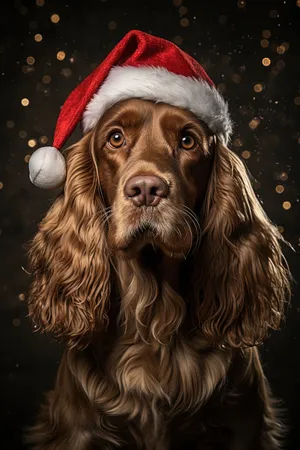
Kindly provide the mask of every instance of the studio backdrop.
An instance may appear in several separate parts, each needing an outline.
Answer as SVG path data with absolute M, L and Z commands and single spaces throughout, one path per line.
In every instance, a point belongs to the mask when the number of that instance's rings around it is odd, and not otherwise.
M 0 4 L 1 95 L 0 208 L 0 309 L 1 351 L 0 362 L 1 392 L 0 449 L 5 450 L 23 449 L 22 436 L 25 428 L 32 424 L 45 393 L 53 386 L 63 347 L 49 336 L 36 333 L 29 318 L 26 300 L 30 277 L 27 256 L 27 244 L 35 234 L 38 224 L 59 192 L 36 189 L 28 179 L 28 163 L 31 155 L 38 147 L 51 145 L 56 121 L 60 108 L 69 94 L 107 55 L 128 31 L 136 29 L 170 40 L 201 63 L 228 103 L 233 123 L 233 134 L 229 147 L 243 159 L 252 176 L 252 185 L 267 214 L 291 246 L 285 245 L 283 249 L 294 278 L 292 299 L 280 332 L 274 332 L 260 349 L 264 368 L 275 396 L 281 399 L 289 429 L 286 449 L 294 450 L 300 449 L 300 303 L 297 283 L 299 279 L 300 219 L 300 115 L 300 0 L 275 1 L 259 0 L 139 0 L 68 0 L 16 0 Z M 82 132 L 78 128 L 67 144 L 77 141 Z

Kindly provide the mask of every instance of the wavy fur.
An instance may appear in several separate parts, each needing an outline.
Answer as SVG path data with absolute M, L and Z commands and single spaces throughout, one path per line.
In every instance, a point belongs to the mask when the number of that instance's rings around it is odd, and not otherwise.
M 30 257 L 33 279 L 29 295 L 29 313 L 35 323 L 43 330 L 65 339 L 67 349 L 61 363 L 55 388 L 48 396 L 28 439 L 36 450 L 142 449 L 147 450 L 220 449 L 224 442 L 229 450 L 275 450 L 279 448 L 278 434 L 282 431 L 260 363 L 257 345 L 265 339 L 269 329 L 278 329 L 283 315 L 285 302 L 289 301 L 291 276 L 280 246 L 283 239 L 276 227 L 267 217 L 255 195 L 244 165 L 236 155 L 218 141 L 214 144 L 211 171 L 204 202 L 195 223 L 195 211 L 182 217 L 187 221 L 186 232 L 194 235 L 194 248 L 182 263 L 186 285 L 180 290 L 168 279 L 173 269 L 167 272 L 145 259 L 134 257 L 126 259 L 111 251 L 108 240 L 113 220 L 122 221 L 126 230 L 126 216 L 113 217 L 119 209 L 107 208 L 107 199 L 112 189 L 99 170 L 98 149 L 105 123 L 100 122 L 98 127 L 69 149 L 67 159 L 67 180 L 65 189 L 48 212 L 31 244 Z M 122 173 L 128 173 L 125 165 Z M 182 192 L 181 198 L 189 198 Z

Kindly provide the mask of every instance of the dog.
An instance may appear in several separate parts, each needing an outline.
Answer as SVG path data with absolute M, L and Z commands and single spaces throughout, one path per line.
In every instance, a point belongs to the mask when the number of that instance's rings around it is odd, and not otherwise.
M 259 346 L 267 336 L 270 329 L 278 329 L 290 294 L 290 273 L 280 245 L 284 239 L 264 211 L 252 188 L 249 174 L 242 160 L 216 137 L 207 126 L 191 112 L 178 107 L 141 99 L 125 99 L 104 112 L 97 125 L 67 150 L 67 176 L 64 189 L 41 222 L 37 233 L 30 245 L 29 258 L 33 278 L 29 293 L 29 315 L 39 328 L 63 340 L 66 349 L 60 365 L 54 390 L 49 393 L 28 439 L 35 450 L 137 450 L 274 450 L 279 448 L 282 429 L 259 357 Z

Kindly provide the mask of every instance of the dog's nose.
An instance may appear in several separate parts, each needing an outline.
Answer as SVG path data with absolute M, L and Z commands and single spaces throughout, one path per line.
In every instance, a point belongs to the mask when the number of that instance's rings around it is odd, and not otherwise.
M 154 206 L 158 205 L 162 198 L 167 197 L 169 189 L 167 183 L 161 178 L 157 176 L 147 176 L 143 175 L 141 176 L 135 176 L 131 178 L 126 182 L 124 190 L 126 196 L 132 199 L 133 203 L 137 206 Z

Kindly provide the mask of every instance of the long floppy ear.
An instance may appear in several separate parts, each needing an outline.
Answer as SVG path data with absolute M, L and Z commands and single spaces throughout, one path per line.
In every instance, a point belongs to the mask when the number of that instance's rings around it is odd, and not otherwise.
M 42 331 L 53 332 L 56 336 L 65 338 L 68 344 L 72 346 L 82 344 L 90 335 L 93 330 L 106 324 L 108 319 L 107 312 L 110 290 L 110 272 L 109 253 L 106 240 L 106 232 L 104 222 L 104 208 L 99 193 L 100 187 L 98 181 L 98 176 L 93 157 L 93 135 L 89 134 L 68 150 L 67 158 L 67 175 L 64 191 L 56 200 L 39 226 L 39 230 L 30 245 L 29 258 L 33 279 L 29 292 L 29 314 L 35 323 Z
M 280 241 L 285 241 L 276 227 L 268 218 L 254 192 L 244 164 L 237 155 L 217 141 L 212 172 L 202 210 L 202 242 L 198 256 L 195 285 L 196 313 L 203 333 L 211 342 L 238 347 L 256 345 L 266 337 L 269 329 L 278 329 L 284 313 L 285 301 L 290 299 L 292 278 L 287 264 L 281 250 Z

